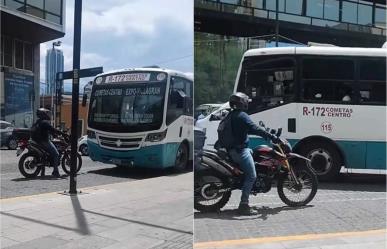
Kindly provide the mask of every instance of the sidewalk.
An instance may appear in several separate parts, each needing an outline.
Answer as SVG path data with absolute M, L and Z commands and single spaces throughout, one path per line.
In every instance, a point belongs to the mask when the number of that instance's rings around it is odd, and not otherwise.
M 16 249 L 32 248 L 41 249 L 64 249 L 91 248 L 112 249 L 135 248 L 192 248 L 193 215 L 192 186 L 192 172 L 180 175 L 174 175 L 122 183 L 99 186 L 81 189 L 82 193 L 75 196 L 70 196 L 59 193 L 51 193 L 0 200 L 1 208 L 1 248 Z
M 235 249 L 239 248 L 250 249 L 367 249 L 365 248 L 374 249 L 386 249 L 386 229 L 379 229 L 381 230 L 376 230 L 353 232 L 330 233 L 324 234 L 311 234 L 287 236 L 269 237 L 255 238 L 235 240 L 214 241 L 208 242 L 199 242 L 194 244 L 194 249 Z

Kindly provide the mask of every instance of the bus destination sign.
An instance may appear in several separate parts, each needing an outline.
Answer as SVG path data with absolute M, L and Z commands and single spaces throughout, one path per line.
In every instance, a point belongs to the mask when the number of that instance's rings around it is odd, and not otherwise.
M 105 83 L 110 83 L 129 82 L 139 82 L 149 81 L 150 79 L 150 73 L 132 73 L 128 74 L 124 74 L 110 75 L 106 76 L 105 81 Z

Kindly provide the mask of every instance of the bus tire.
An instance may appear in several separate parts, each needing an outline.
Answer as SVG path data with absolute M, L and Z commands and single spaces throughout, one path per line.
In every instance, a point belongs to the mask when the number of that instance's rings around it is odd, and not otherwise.
M 330 143 L 323 141 L 311 141 L 306 143 L 300 147 L 299 151 L 301 155 L 303 155 L 311 160 L 310 165 L 315 171 L 319 180 L 324 181 L 331 181 L 335 180 L 338 176 L 341 168 L 340 161 L 340 155 L 336 147 Z M 304 163 L 304 161 L 300 161 L 299 163 Z
M 188 148 L 187 144 L 183 142 L 183 143 L 180 144 L 178 149 L 176 153 L 176 155 L 174 169 L 179 172 L 186 170 L 188 162 L 189 157 Z

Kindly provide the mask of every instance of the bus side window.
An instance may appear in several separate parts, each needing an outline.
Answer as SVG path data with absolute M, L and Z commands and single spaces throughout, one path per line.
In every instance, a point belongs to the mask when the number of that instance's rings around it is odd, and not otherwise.
M 171 77 L 170 89 L 169 94 L 168 100 L 168 104 L 166 120 L 167 126 L 179 117 L 184 114 L 184 107 L 185 89 L 185 85 L 183 80 L 179 77 Z
M 360 69 L 360 76 L 359 80 L 360 88 L 360 102 L 365 104 L 370 103 L 380 105 L 386 105 L 386 61 L 384 57 L 382 58 L 362 59 L 359 61 Z

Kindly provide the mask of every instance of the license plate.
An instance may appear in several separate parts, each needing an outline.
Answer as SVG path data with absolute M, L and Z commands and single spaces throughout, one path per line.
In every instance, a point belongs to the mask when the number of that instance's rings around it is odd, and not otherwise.
M 24 149 L 18 148 L 16 154 L 18 157 L 24 150 Z

